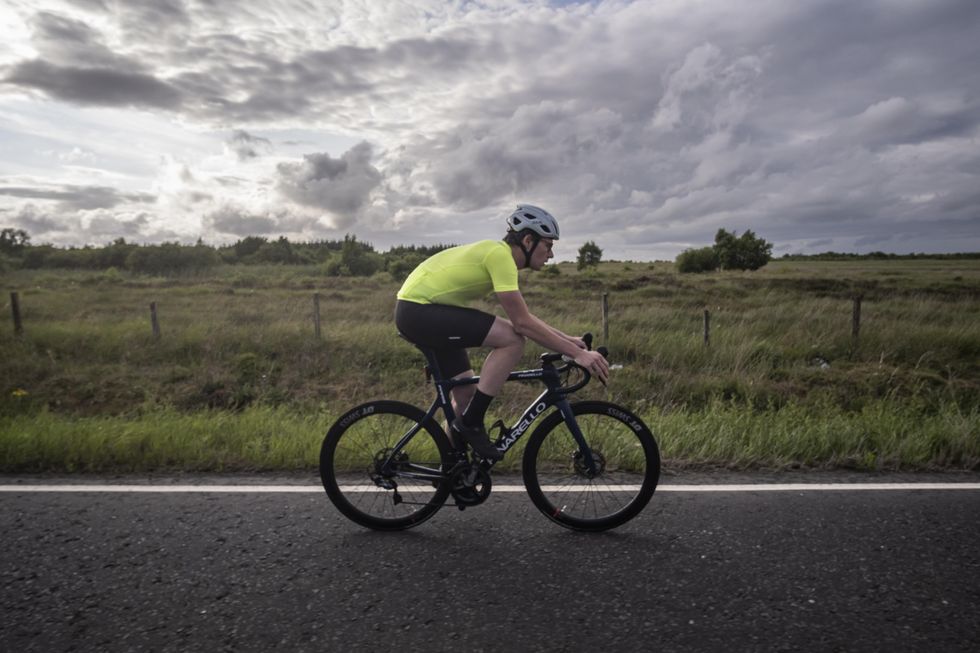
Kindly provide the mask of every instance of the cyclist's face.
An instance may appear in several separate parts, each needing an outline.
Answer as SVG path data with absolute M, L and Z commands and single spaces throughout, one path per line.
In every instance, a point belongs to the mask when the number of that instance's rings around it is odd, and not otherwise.
M 535 270 L 539 270 L 554 256 L 553 251 L 554 241 L 551 239 L 541 238 L 536 249 L 535 249 L 531 259 L 531 268 Z

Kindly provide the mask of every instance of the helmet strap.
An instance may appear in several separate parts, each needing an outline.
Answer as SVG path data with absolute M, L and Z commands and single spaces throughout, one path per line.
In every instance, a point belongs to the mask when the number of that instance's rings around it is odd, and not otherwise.
M 530 249 L 529 249 L 524 246 L 523 239 L 518 243 L 525 256 L 525 268 L 530 268 L 531 257 L 538 246 L 540 242 L 541 238 L 535 234 L 532 237 L 534 242 Z

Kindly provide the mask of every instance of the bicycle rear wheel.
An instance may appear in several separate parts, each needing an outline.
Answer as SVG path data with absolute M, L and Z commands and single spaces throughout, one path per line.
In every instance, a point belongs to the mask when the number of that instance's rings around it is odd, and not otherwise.
M 398 530 L 416 526 L 432 516 L 443 504 L 450 492 L 450 483 L 440 476 L 452 466 L 451 449 L 443 430 L 415 406 L 395 401 L 374 401 L 357 406 L 339 418 L 326 434 L 321 447 L 319 469 L 322 483 L 329 498 L 343 514 L 358 524 L 378 530 Z M 406 445 L 392 456 L 393 447 L 412 429 L 418 430 Z M 383 463 L 390 458 L 393 462 L 388 469 L 383 469 Z
M 531 435 L 523 457 L 523 476 L 527 492 L 535 506 L 551 520 L 567 528 L 586 531 L 602 531 L 621 525 L 636 516 L 647 504 L 655 491 L 660 471 L 660 454 L 655 438 L 648 428 L 636 415 L 616 405 L 599 400 L 572 404 L 572 411 L 596 462 L 598 472 L 590 479 L 578 446 L 560 412 L 550 414 Z

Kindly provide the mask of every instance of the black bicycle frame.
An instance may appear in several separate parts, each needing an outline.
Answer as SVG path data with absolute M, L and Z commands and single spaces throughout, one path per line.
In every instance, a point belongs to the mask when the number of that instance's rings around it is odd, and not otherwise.
M 595 460 L 582 432 L 577 423 L 567 395 L 581 387 L 584 383 L 569 389 L 562 386 L 559 374 L 550 361 L 544 361 L 541 368 L 511 372 L 506 381 L 531 380 L 542 380 L 547 388 L 528 407 L 512 428 L 505 429 L 495 446 L 504 454 L 511 449 L 537 419 L 552 406 L 557 407 L 580 450 L 586 470 L 591 476 L 596 473 Z M 456 417 L 449 395 L 452 388 L 479 383 L 480 377 L 476 376 L 457 379 L 441 379 L 433 359 L 426 353 L 430 365 L 428 370 L 435 370 L 436 397 L 421 423 L 409 430 L 392 449 L 392 453 L 383 465 L 382 469 L 390 469 L 396 455 L 415 435 L 423 427 L 423 423 L 433 418 L 440 409 L 450 425 Z M 400 475 L 434 480 L 443 476 L 424 472 L 407 474 L 403 471 Z M 485 466 L 492 467 L 496 461 L 485 461 Z

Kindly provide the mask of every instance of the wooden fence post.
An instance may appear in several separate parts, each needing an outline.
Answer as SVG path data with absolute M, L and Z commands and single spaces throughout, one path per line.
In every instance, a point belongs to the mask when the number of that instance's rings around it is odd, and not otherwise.
M 14 333 L 19 336 L 23 333 L 23 329 L 20 312 L 19 301 L 19 297 L 17 292 L 11 292 L 10 296 L 11 298 L 11 304 L 14 327 Z
M 321 330 L 320 307 L 320 294 L 315 292 L 313 297 L 314 313 L 314 325 L 315 337 L 317 340 L 321 339 Z
M 602 293 L 602 320 L 603 338 L 602 342 L 608 344 L 609 336 L 609 322 L 608 299 L 608 293 Z
M 159 340 L 161 336 L 157 313 L 157 308 L 155 302 L 150 302 L 150 312 L 152 333 L 155 340 Z
M 705 346 L 709 346 L 710 342 L 710 313 L 708 309 L 703 309 L 703 342 Z
M 852 319 L 852 333 L 851 331 L 852 338 L 856 343 L 859 338 L 860 329 L 862 296 L 859 295 L 853 298 Z

